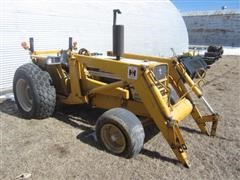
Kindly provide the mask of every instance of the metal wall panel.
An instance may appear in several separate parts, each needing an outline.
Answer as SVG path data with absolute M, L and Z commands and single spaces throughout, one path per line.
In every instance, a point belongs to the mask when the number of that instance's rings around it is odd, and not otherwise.
M 13 75 L 17 67 L 29 61 L 28 53 L 19 46 L 22 41 L 27 41 L 29 37 L 34 37 L 35 45 L 35 49 L 56 49 L 54 48 L 65 49 L 68 45 L 68 37 L 72 36 L 74 40 L 78 41 L 79 47 L 85 47 L 91 51 L 104 52 L 112 49 L 112 10 L 118 8 L 122 10 L 122 14 L 118 18 L 117 23 L 125 25 L 125 51 L 135 53 L 151 55 L 172 56 L 171 48 L 174 48 L 177 53 L 181 53 L 188 49 L 188 37 L 186 27 L 180 14 L 169 0 L 129 1 L 113 1 L 109 0 L 93 1 L 84 1 L 73 0 L 65 1 L 57 0 L 47 1 L 43 0 L 33 1 L 22 0 L 22 1 L 13 0 L 11 1 L 1 0 L 0 25 L 0 91 L 6 88 L 11 88 Z

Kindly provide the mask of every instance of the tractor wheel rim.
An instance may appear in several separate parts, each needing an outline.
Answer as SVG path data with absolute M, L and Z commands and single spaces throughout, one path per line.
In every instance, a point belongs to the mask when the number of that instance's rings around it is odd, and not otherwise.
M 120 129 L 116 126 L 112 124 L 106 124 L 102 127 L 101 132 L 101 138 L 103 142 L 103 143 L 107 149 L 111 152 L 115 153 L 116 154 L 120 154 L 125 150 L 126 146 L 126 140 L 124 135 Z
M 33 104 L 32 91 L 29 85 L 26 81 L 27 80 L 21 79 L 20 78 L 17 82 L 16 87 L 16 93 L 18 101 L 22 109 L 27 112 L 30 112 L 32 109 Z

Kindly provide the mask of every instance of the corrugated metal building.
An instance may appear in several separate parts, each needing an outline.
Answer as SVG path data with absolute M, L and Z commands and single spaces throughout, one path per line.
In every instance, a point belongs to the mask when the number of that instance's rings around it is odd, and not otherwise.
M 66 49 L 68 45 L 68 37 L 72 36 L 74 40 L 78 41 L 78 46 L 87 48 L 91 51 L 104 52 L 111 49 L 112 39 L 112 10 L 118 8 L 122 10 L 122 15 L 118 17 L 118 24 L 125 24 L 125 51 L 143 54 L 165 56 L 172 56 L 171 48 L 180 53 L 187 50 L 188 46 L 188 37 L 185 24 L 180 14 L 173 4 L 168 0 L 149 0 L 115 1 L 107 0 L 95 1 L 91 0 L 85 1 L 71 0 L 67 1 L 59 0 L 46 1 L 46 0 L 31 1 L 25 0 L 20 1 L 16 0 L 1 0 L 0 4 L 0 92 L 12 88 L 12 81 L 14 73 L 17 67 L 29 61 L 28 53 L 20 47 L 21 41 L 27 41 L 29 37 L 34 37 L 35 43 L 35 49 Z

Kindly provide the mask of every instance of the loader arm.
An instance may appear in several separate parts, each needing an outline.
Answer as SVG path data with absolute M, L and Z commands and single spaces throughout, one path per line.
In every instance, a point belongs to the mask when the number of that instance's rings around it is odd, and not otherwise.
M 123 54 L 123 58 L 120 60 L 115 60 L 112 56 L 102 57 L 98 57 L 82 55 L 71 53 L 68 60 L 69 70 L 70 92 L 68 96 L 62 98 L 62 101 L 67 104 L 82 104 L 86 103 L 99 108 L 110 109 L 116 107 L 121 107 L 127 109 L 137 115 L 145 117 L 154 121 L 168 143 L 174 153 L 180 162 L 187 167 L 190 167 L 187 158 L 187 148 L 179 128 L 179 123 L 188 116 L 190 113 L 200 129 L 204 133 L 209 134 L 206 127 L 206 122 L 212 122 L 212 128 L 211 135 L 214 135 L 216 131 L 218 119 L 218 115 L 212 111 L 211 115 L 202 116 L 196 105 L 188 92 L 192 91 L 200 98 L 204 98 L 201 91 L 198 86 L 187 73 L 183 65 L 174 59 L 168 58 L 163 58 L 130 54 Z M 164 95 L 159 87 L 160 82 L 157 80 L 153 71 L 153 68 L 162 64 L 168 65 L 168 75 L 165 79 L 167 83 L 163 87 L 167 89 Z M 108 73 L 112 76 L 116 76 L 115 82 L 109 83 L 105 83 L 100 80 L 94 78 L 88 71 L 88 67 L 92 67 Z M 180 98 L 176 103 L 172 104 L 168 101 L 170 94 L 168 90 L 168 83 L 171 84 Z M 130 94 L 129 87 L 133 87 L 137 92 L 141 100 L 140 102 L 130 98 Z M 58 71 L 65 71 L 61 67 Z
M 158 83 L 155 79 L 151 68 L 161 63 L 152 61 L 147 63 L 141 61 L 127 61 L 127 62 L 87 56 L 79 55 L 74 55 L 70 60 L 70 67 L 72 63 L 72 67 L 70 69 L 70 75 L 72 71 L 77 71 L 80 73 L 75 73 L 71 78 L 71 85 L 80 79 L 79 90 L 74 90 L 80 92 L 80 84 L 88 83 L 89 78 L 83 76 L 82 74 L 76 66 L 76 63 L 80 65 L 87 66 L 92 66 L 103 70 L 119 76 L 121 77 L 121 81 L 115 83 L 103 85 L 102 87 L 97 87 L 89 90 L 87 94 L 81 94 L 77 93 L 69 95 L 72 97 L 78 98 L 86 96 L 85 99 L 89 98 L 88 94 L 91 94 L 91 101 L 95 102 L 100 97 L 98 93 L 103 89 L 107 90 L 114 89 L 121 87 L 123 88 L 130 85 L 134 87 L 138 93 L 142 100 L 141 110 L 142 109 L 146 108 L 147 112 L 144 114 L 149 116 L 155 123 L 160 130 L 173 151 L 178 159 L 181 163 L 188 167 L 189 165 L 186 152 L 187 148 L 182 136 L 178 125 L 180 121 L 184 119 L 188 115 L 192 112 L 193 107 L 191 102 L 186 98 L 182 98 L 179 102 L 172 106 L 165 100 L 163 96 L 159 90 L 157 85 Z M 127 103 L 120 103 L 116 105 L 135 111 L 130 105 L 133 103 L 131 100 L 127 100 Z M 136 71 L 136 75 L 133 79 L 129 77 L 129 67 L 134 67 Z M 102 98 L 102 101 L 109 101 L 110 104 L 116 102 L 114 99 L 112 103 L 112 99 L 110 93 L 107 99 Z M 104 108 L 100 103 L 97 107 Z M 109 105 L 112 107 L 115 105 Z
M 133 54 L 125 53 L 122 57 L 129 58 L 143 60 L 158 61 L 156 62 L 168 63 L 169 69 L 169 74 L 172 80 L 172 85 L 177 93 L 179 97 L 183 97 L 183 96 L 190 100 L 193 105 L 193 109 L 191 113 L 192 116 L 202 133 L 209 135 L 209 133 L 206 127 L 206 122 L 212 122 L 211 135 L 211 136 L 215 136 L 218 122 L 219 118 L 219 115 L 215 112 L 214 111 L 205 99 L 202 92 L 199 88 L 198 84 L 194 83 L 194 82 L 190 76 L 189 76 L 184 67 L 183 64 L 179 63 L 176 58 L 164 58 L 160 57 L 148 56 Z M 189 92 L 186 86 L 187 84 L 190 88 L 190 90 L 194 92 L 197 97 L 202 99 L 204 103 L 210 111 L 212 113 L 209 115 L 202 115 L 200 111 L 188 92 Z M 110 51 L 108 51 L 108 55 L 110 55 L 113 53 Z M 186 83 L 183 82 L 185 81 Z

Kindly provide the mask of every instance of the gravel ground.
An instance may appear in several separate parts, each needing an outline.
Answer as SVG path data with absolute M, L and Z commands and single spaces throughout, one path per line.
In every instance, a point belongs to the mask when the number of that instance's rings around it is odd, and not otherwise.
M 226 56 L 214 64 L 208 72 L 204 89 L 205 94 L 210 103 L 221 116 L 216 137 L 214 138 L 201 134 L 193 120 L 189 116 L 185 121 L 181 123 L 181 130 L 187 144 L 189 158 L 191 165 L 190 169 L 185 168 L 179 164 L 171 150 L 161 135 L 153 126 L 146 128 L 147 139 L 143 149 L 139 155 L 133 159 L 127 159 L 109 154 L 99 147 L 94 135 L 94 126 L 96 119 L 101 115 L 102 110 L 96 109 L 92 109 L 86 106 L 80 106 L 68 107 L 57 110 L 53 117 L 42 120 L 28 120 L 22 119 L 13 101 L 6 101 L 0 104 L 1 141 L 0 168 L 0 179 L 15 179 L 20 173 L 31 173 L 30 179 L 192 179 L 239 179 L 240 175 L 240 113 L 239 109 L 240 105 L 240 84 L 239 80 L 240 56 Z M 201 106 L 202 110 L 206 113 L 207 111 Z

